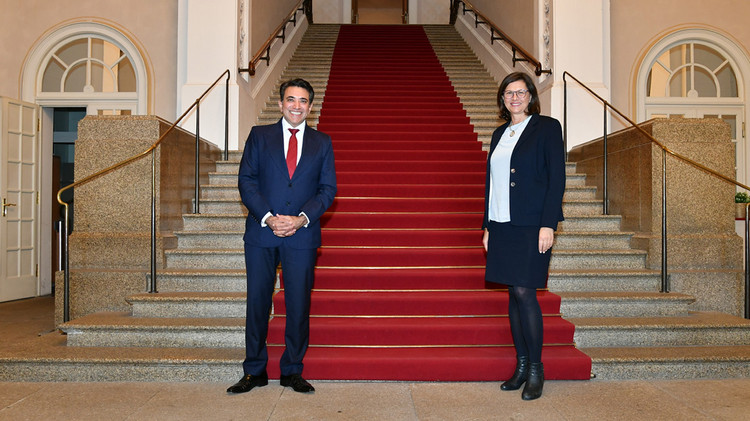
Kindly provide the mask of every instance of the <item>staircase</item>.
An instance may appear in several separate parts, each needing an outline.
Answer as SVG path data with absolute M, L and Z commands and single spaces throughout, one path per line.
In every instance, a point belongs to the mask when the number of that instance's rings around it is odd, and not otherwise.
M 461 37 L 454 27 L 445 25 L 425 25 L 424 29 L 459 98 L 468 115 L 480 142 L 485 150 L 489 150 L 492 132 L 504 122 L 500 118 L 497 103 L 497 91 L 500 82 L 494 79 Z
M 28 379 L 31 370 L 44 369 L 46 381 L 234 381 L 240 373 L 244 350 L 245 279 L 242 246 L 244 212 L 236 191 L 236 174 L 241 152 L 233 151 L 228 161 L 219 164 L 208 185 L 202 187 L 201 215 L 184 215 L 184 231 L 176 233 L 179 247 L 167 253 L 167 269 L 159 272 L 159 294 L 141 294 L 131 297 L 132 313 L 103 313 L 82 317 L 61 326 L 68 336 L 46 335 L 34 349 L 19 349 L 15 356 L 0 355 L 0 380 Z M 692 296 L 658 293 L 659 273 L 646 268 L 646 253 L 630 248 L 632 233 L 620 231 L 620 217 L 602 215 L 595 189 L 586 185 L 586 177 L 568 163 L 564 211 L 567 219 L 561 224 L 553 254 L 547 292 L 539 292 L 545 311 L 545 338 L 555 340 L 574 323 L 574 344 L 593 359 L 592 374 L 605 379 L 730 377 L 750 375 L 750 321 L 723 314 L 689 312 Z M 376 343 L 396 329 L 403 339 L 419 345 L 431 340 L 429 364 L 439 367 L 449 360 L 458 364 L 467 357 L 439 342 L 466 328 L 467 318 L 487 321 L 470 334 L 489 337 L 483 345 L 472 348 L 473 358 L 489 367 L 486 377 L 455 378 L 456 369 L 445 371 L 433 368 L 434 380 L 495 380 L 508 374 L 513 352 L 509 345 L 497 346 L 503 291 L 486 290 L 481 280 L 482 264 L 474 258 L 480 233 L 476 229 L 457 230 L 451 240 L 458 250 L 438 257 L 452 265 L 468 266 L 425 275 L 425 284 L 412 283 L 404 290 L 404 271 L 381 266 L 383 256 L 406 267 L 416 258 L 403 252 L 413 237 L 388 228 L 373 236 L 357 235 L 367 243 L 355 246 L 345 234 L 363 223 L 346 214 L 388 205 L 389 199 L 369 199 L 365 208 L 351 197 L 344 182 L 331 215 L 327 215 L 320 266 L 314 294 L 314 313 L 341 316 L 343 311 L 364 317 L 317 317 L 313 323 L 335 335 L 310 348 L 305 369 L 311 379 L 343 378 L 354 363 L 368 360 L 371 379 L 393 367 L 389 361 L 396 352 L 391 342 Z M 496 126 L 496 84 L 451 26 L 425 26 L 425 30 L 483 144 Z M 307 121 L 311 126 L 333 124 L 319 109 L 336 94 L 327 90 L 330 64 L 339 31 L 338 25 L 311 25 L 282 78 L 305 77 L 316 89 L 314 109 Z M 373 176 L 352 174 L 358 165 L 355 154 L 343 142 L 334 143 L 339 176 L 352 180 Z M 462 302 L 468 295 L 471 309 L 457 305 L 454 314 L 443 318 L 427 336 L 423 329 L 435 303 Z M 398 248 L 383 248 L 383 254 L 366 264 L 376 268 L 365 271 L 341 264 L 355 258 L 359 249 L 395 243 Z M 453 202 L 462 221 L 467 218 L 475 229 L 482 223 L 474 208 L 480 197 L 475 194 Z M 277 294 L 269 343 L 282 343 L 283 302 Z M 280 118 L 276 93 L 269 100 L 258 124 L 272 124 Z M 366 332 L 373 342 L 366 350 L 353 343 L 337 348 L 349 333 Z M 274 375 L 281 346 L 270 346 L 269 374 Z M 403 377 L 389 377 L 394 380 L 415 380 L 408 364 L 401 366 Z M 415 354 L 420 362 L 426 358 L 417 348 L 401 346 L 399 351 Z M 401 212 L 408 213 L 428 204 L 416 199 Z M 394 316 L 411 316 L 406 324 L 393 324 Z M 366 312 L 392 312 L 378 320 Z M 367 293 L 356 295 L 351 286 L 353 281 Z M 437 232 L 424 232 L 429 237 L 446 238 Z M 470 365 L 458 365 L 463 372 L 471 373 Z M 545 343 L 545 355 L 556 346 Z M 359 296 L 377 300 L 364 303 Z M 552 313 L 563 313 L 566 322 Z M 322 356 L 334 362 L 325 365 Z M 370 223 L 379 224 L 377 214 Z M 336 142 L 335 126 L 330 128 Z

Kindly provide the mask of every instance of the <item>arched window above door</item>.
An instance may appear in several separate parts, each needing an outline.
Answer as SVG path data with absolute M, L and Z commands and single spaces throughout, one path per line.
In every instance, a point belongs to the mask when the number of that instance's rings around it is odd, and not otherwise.
M 635 85 L 637 121 L 642 121 L 653 118 L 720 118 L 729 125 L 731 138 L 736 148 L 736 179 L 744 184 L 750 180 L 750 149 L 746 143 L 745 123 L 750 117 L 750 108 L 746 103 L 750 95 L 750 58 L 738 42 L 712 28 L 697 28 L 691 27 L 677 30 L 662 37 L 649 48 L 640 64 Z
M 697 42 L 685 42 L 669 48 L 660 55 L 653 64 L 648 76 L 647 87 L 647 97 L 681 97 L 685 98 L 730 97 L 735 98 L 739 97 L 736 72 L 726 55 L 703 43 Z
M 44 68 L 41 86 L 41 92 L 83 92 L 87 93 L 100 92 L 104 93 L 133 92 L 137 91 L 135 72 L 131 61 L 127 54 L 114 44 L 104 39 L 88 36 L 67 42 L 55 50 L 50 56 Z
M 84 21 L 64 24 L 47 34 L 33 48 L 24 66 L 22 81 L 22 99 L 47 107 L 85 107 L 88 114 L 110 115 L 115 114 L 149 114 L 149 88 L 153 82 L 149 77 L 149 70 L 142 54 L 143 47 L 135 44 L 135 39 L 114 26 L 101 22 Z

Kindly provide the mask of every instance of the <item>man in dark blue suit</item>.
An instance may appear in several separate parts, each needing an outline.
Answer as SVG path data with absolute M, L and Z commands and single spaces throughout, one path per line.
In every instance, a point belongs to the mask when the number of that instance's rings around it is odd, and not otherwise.
M 309 342 L 309 322 L 310 300 L 317 249 L 321 244 L 320 218 L 333 202 L 337 187 L 331 137 L 307 126 L 305 120 L 311 109 L 314 93 L 312 86 L 303 79 L 294 79 L 281 84 L 279 106 L 284 118 L 275 124 L 253 127 L 246 142 L 239 171 L 238 183 L 242 202 L 248 210 L 244 237 L 247 278 L 246 354 L 243 364 L 244 375 L 241 380 L 226 390 L 230 393 L 243 393 L 268 383 L 267 367 L 268 357 L 266 340 L 277 266 L 281 262 L 283 278 L 286 311 L 285 350 L 280 361 L 280 385 L 292 387 L 297 392 L 311 392 L 315 389 L 302 377 L 303 361 Z

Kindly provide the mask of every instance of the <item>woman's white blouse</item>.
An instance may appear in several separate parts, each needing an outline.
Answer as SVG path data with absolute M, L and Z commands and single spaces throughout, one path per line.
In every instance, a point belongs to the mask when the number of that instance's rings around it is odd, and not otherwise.
M 502 223 L 510 221 L 510 165 L 512 153 L 517 143 L 529 121 L 532 116 L 528 116 L 524 121 L 516 125 L 509 125 L 503 133 L 490 159 L 489 219 L 489 220 Z M 511 131 L 514 131 L 514 136 L 510 136 Z

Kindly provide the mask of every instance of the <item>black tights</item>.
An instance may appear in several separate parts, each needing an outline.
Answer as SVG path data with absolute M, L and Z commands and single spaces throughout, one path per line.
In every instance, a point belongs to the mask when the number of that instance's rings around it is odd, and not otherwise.
M 516 286 L 509 286 L 509 316 L 511 331 L 516 351 L 518 356 L 529 356 L 529 363 L 536 363 L 541 362 L 542 347 L 543 341 L 543 325 L 541 309 L 536 294 L 536 289 Z

